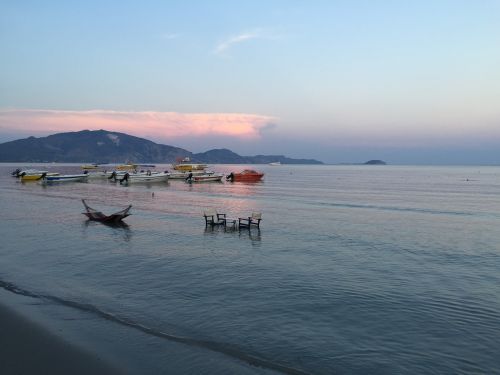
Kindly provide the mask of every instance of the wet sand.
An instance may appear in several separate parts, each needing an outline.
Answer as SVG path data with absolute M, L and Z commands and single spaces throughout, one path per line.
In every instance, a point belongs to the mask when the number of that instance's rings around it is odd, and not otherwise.
M 102 359 L 71 344 L 8 307 L 0 303 L 0 374 L 5 375 L 17 374 L 47 374 L 56 375 L 71 374 L 75 375 L 80 374 L 123 374 L 124 372 L 107 363 Z

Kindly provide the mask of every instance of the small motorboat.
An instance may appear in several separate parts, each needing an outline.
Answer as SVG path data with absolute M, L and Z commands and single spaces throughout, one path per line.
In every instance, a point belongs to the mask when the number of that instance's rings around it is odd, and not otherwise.
M 277 161 L 278 162 L 273 162 L 269 163 L 269 165 L 274 166 L 281 166 L 281 162 Z
M 194 176 L 207 175 L 211 175 L 215 173 L 216 172 L 208 171 L 192 171 L 190 172 L 177 171 L 173 172 L 168 173 L 170 174 L 169 179 L 184 180 L 188 178 L 190 173 Z
M 29 181 L 36 181 L 40 180 L 45 176 L 57 176 L 60 174 L 56 172 L 44 172 L 40 171 L 35 173 L 30 174 L 26 174 L 22 173 L 20 176 L 20 178 L 22 182 Z
M 87 205 L 84 199 L 81 200 L 86 210 L 87 211 L 82 213 L 87 216 L 90 220 L 102 222 L 107 223 L 116 223 L 122 221 L 126 217 L 131 215 L 129 212 L 132 206 L 133 205 L 129 205 L 126 209 L 122 210 L 110 215 L 106 215 L 99 211 L 94 209 Z
M 127 171 L 136 170 L 138 165 L 129 163 L 129 164 L 118 165 L 116 168 L 118 170 Z
M 89 179 L 104 179 L 109 177 L 108 173 L 106 171 L 102 171 L 88 172 L 87 170 L 83 172 L 85 173 L 83 174 L 87 174 Z
M 153 172 L 149 171 L 144 173 L 125 173 L 122 178 L 117 180 L 122 184 L 125 184 L 145 182 L 167 182 L 169 177 L 169 173 L 163 172 Z
M 64 175 L 60 175 L 50 176 L 46 174 L 42 177 L 42 181 L 46 183 L 63 182 L 85 181 L 88 179 L 88 174 L 84 174 Z
M 112 170 L 114 171 L 109 171 L 105 172 L 106 176 L 111 182 L 115 182 L 122 178 L 128 172 L 124 171 L 120 171 Z
M 89 170 L 98 169 L 99 167 L 99 165 L 94 163 L 95 164 L 89 164 L 83 165 L 80 167 L 84 170 Z
M 11 175 L 18 178 L 28 175 L 41 175 L 45 173 L 47 173 L 49 172 L 45 170 L 29 169 L 22 170 L 18 168 L 12 172 Z
M 237 173 L 231 172 L 227 177 L 226 175 L 226 180 L 233 182 L 256 182 L 261 181 L 261 180 L 264 175 L 264 173 L 258 172 L 254 170 L 246 169 L 239 173 Z
M 221 182 L 224 175 L 222 174 L 217 174 L 215 173 L 211 174 L 195 175 L 191 173 L 189 173 L 185 180 L 185 181 L 189 183 L 208 182 Z

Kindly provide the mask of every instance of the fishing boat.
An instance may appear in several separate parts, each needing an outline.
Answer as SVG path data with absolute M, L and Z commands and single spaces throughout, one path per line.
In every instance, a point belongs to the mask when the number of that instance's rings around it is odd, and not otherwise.
M 104 179 L 109 177 L 111 175 L 104 171 L 100 171 L 92 172 L 84 171 L 84 174 L 87 174 L 89 179 Z
M 221 182 L 224 175 L 222 174 L 217 174 L 213 173 L 213 174 L 193 175 L 192 174 L 186 178 L 186 182 L 190 183 L 207 182 Z
M 29 181 L 37 181 L 41 179 L 45 176 L 57 176 L 60 174 L 56 172 L 35 172 L 37 173 L 29 174 L 21 174 L 20 178 L 22 182 Z
M 96 163 L 92 164 L 89 164 L 83 165 L 82 164 L 81 169 L 86 170 L 90 170 L 97 169 L 99 168 L 98 164 L 94 164 Z
M 82 181 L 86 181 L 88 178 L 88 174 L 76 174 L 72 175 L 60 175 L 52 176 L 46 175 L 42 177 L 42 181 L 46 183 L 63 182 Z
M 180 171 L 198 171 L 203 170 L 207 168 L 207 164 L 197 163 L 193 163 L 191 162 L 189 157 L 185 157 L 185 158 L 177 160 L 177 162 L 173 164 L 172 165 L 173 169 Z
M 226 175 L 226 180 L 233 182 L 256 182 L 261 181 L 261 180 L 264 175 L 264 173 L 258 172 L 254 170 L 246 169 L 239 173 L 237 173 L 231 172 L 227 177 Z
M 112 171 L 106 171 L 105 173 L 108 179 L 112 181 L 115 181 L 121 178 L 127 173 L 130 173 L 126 171 L 118 171 L 114 170 Z
M 41 175 L 45 173 L 47 173 L 49 172 L 45 170 L 29 169 L 22 170 L 18 168 L 12 172 L 11 173 L 12 176 L 15 177 L 19 178 L 24 176 L 27 175 Z
M 126 163 L 128 164 L 118 165 L 116 168 L 117 170 L 128 171 L 136 170 L 137 169 L 137 165 L 136 164 Z
M 149 182 L 149 183 L 154 182 L 168 182 L 169 174 L 165 172 L 147 172 L 145 173 L 127 173 L 119 180 L 120 184 L 140 183 Z
M 122 221 L 126 217 L 131 215 L 129 212 L 132 206 L 133 205 L 129 205 L 126 209 L 122 210 L 110 215 L 106 215 L 99 211 L 94 209 L 87 205 L 84 199 L 81 200 L 86 210 L 87 211 L 82 213 L 87 216 L 91 220 L 103 222 L 108 223 L 116 223 Z
M 211 171 L 206 171 L 200 170 L 202 171 L 190 171 L 192 172 L 184 171 L 180 171 L 170 172 L 169 175 L 169 179 L 182 180 L 186 180 L 184 179 L 188 178 L 191 172 L 192 176 L 209 175 L 216 173 Z

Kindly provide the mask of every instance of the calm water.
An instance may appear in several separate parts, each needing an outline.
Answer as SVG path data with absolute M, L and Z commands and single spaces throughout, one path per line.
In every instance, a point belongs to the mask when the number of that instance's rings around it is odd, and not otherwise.
M 296 373 L 331 374 L 500 373 L 500 167 L 294 166 L 256 166 L 266 173 L 264 182 L 255 184 L 223 183 L 188 185 L 182 181 L 125 187 L 103 181 L 43 186 L 36 183 L 21 183 L 8 175 L 17 165 L 0 165 L 0 285 L 38 298 L 50 316 L 63 307 L 89 318 L 78 318 L 82 330 L 98 325 L 98 332 L 118 330 L 121 341 L 108 344 L 110 358 L 126 352 L 129 368 L 152 374 L 162 369 L 172 373 Z M 205 231 L 201 210 L 210 206 L 235 218 L 259 210 L 263 215 L 261 230 L 225 231 L 221 229 Z M 80 198 L 108 213 L 133 203 L 133 215 L 126 219 L 127 227 L 110 227 L 84 220 Z M 180 352 L 175 362 L 165 354 L 165 345 Z M 224 172 L 244 168 L 224 165 L 212 168 Z M 77 167 L 49 165 L 51 169 L 77 171 Z M 81 333 L 89 341 L 106 341 Z

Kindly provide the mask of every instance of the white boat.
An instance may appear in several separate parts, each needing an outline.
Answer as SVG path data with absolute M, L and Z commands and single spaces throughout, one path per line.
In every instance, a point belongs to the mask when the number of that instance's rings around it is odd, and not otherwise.
M 74 175 L 60 175 L 50 176 L 48 175 L 44 176 L 42 181 L 45 182 L 49 183 L 54 182 L 60 182 L 81 181 L 85 181 L 89 178 L 87 174 L 76 174 Z
M 195 175 L 189 176 L 186 180 L 186 182 L 190 183 L 197 182 L 221 182 L 224 175 L 222 174 L 216 174 L 214 173 L 212 174 Z
M 104 179 L 109 177 L 109 175 L 107 172 L 101 171 L 99 172 L 89 172 L 84 174 L 87 174 L 89 179 Z
M 281 164 L 281 162 L 277 161 L 279 162 L 273 162 L 269 163 L 269 165 L 274 166 L 280 166 Z
M 188 172 L 177 171 L 173 172 L 169 172 L 169 179 L 171 179 L 184 180 L 188 178 L 190 174 L 190 172 L 192 176 L 211 175 L 215 173 L 216 172 L 208 171 L 196 171 Z
M 145 172 L 147 173 L 126 173 L 123 177 L 117 180 L 122 184 L 126 184 L 144 182 L 167 182 L 169 178 L 169 174 L 164 172 L 149 172 L 151 173 Z
M 44 170 L 28 169 L 22 170 L 18 168 L 10 174 L 14 177 L 21 177 L 29 175 L 38 175 L 40 176 L 45 173 L 48 173 L 48 171 Z
M 126 173 L 129 173 L 126 171 L 118 171 L 115 170 L 111 171 L 106 171 L 105 174 L 108 180 L 112 181 L 110 182 L 115 182 L 123 178 Z

